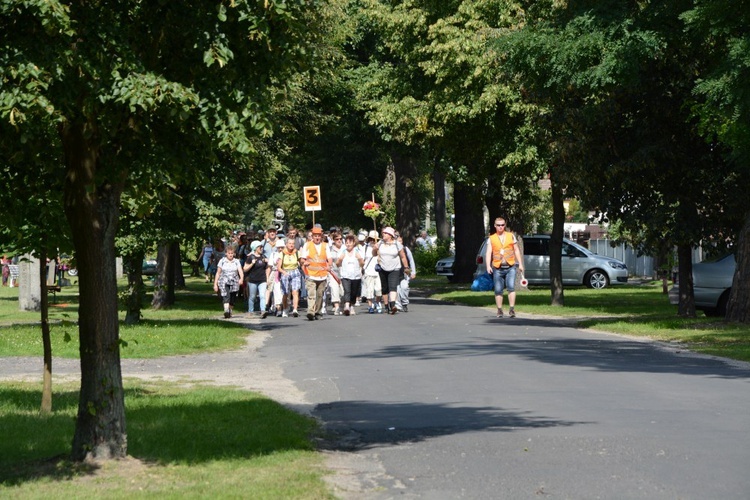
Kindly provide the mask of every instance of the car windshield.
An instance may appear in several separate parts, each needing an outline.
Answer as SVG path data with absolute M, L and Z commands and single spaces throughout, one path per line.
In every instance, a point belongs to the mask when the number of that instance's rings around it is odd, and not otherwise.
M 731 258 L 733 261 L 736 258 L 734 253 L 729 253 L 727 254 L 721 254 L 717 256 L 707 258 L 701 261 L 701 263 L 711 263 L 722 262 L 726 260 Z
M 574 242 L 570 241 L 566 241 L 566 243 L 570 244 L 570 245 L 579 250 L 583 253 L 588 256 L 595 255 L 593 252 L 586 248 Z

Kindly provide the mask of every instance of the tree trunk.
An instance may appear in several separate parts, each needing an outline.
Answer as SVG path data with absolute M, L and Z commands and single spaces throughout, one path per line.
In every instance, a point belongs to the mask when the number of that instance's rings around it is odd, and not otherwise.
M 117 291 L 115 260 L 115 238 L 118 222 L 120 197 L 125 174 L 115 184 L 97 175 L 99 165 L 98 150 L 93 142 L 96 135 L 95 124 L 75 122 L 65 125 L 61 130 L 67 173 L 64 188 L 64 211 L 70 225 L 79 272 L 79 323 L 81 382 L 78 410 L 72 446 L 73 460 L 123 458 L 127 453 L 127 441 L 124 398 L 121 375 Z
M 487 236 L 484 231 L 482 202 L 482 198 L 475 187 L 462 185 L 457 183 L 454 186 L 455 230 L 455 244 L 454 281 L 461 283 L 471 283 L 473 275 L 477 268 L 476 255 L 483 241 Z
M 51 413 L 52 409 L 52 351 L 50 334 L 49 315 L 49 301 L 46 286 L 46 275 L 48 270 L 47 263 L 47 254 L 46 250 L 42 250 L 39 256 L 40 290 L 41 329 L 42 333 L 43 349 L 43 362 L 44 366 L 43 377 L 43 388 L 41 404 L 41 413 Z
M 451 225 L 450 220 L 447 215 L 446 197 L 445 176 L 441 171 L 436 168 L 433 172 L 434 194 L 434 209 L 437 238 L 446 241 L 450 240 L 451 234 Z
M 145 293 L 145 288 L 142 275 L 142 264 L 145 253 L 143 250 L 138 250 L 131 254 L 127 254 L 123 256 L 123 263 L 126 271 L 128 283 L 128 293 L 126 299 L 126 310 L 125 323 L 130 325 L 139 323 L 141 318 L 142 304 Z
M 551 306 L 564 306 L 564 292 L 562 280 L 562 268 L 561 264 L 562 254 L 562 245 L 564 234 L 565 212 L 562 187 L 552 179 L 551 188 L 551 194 L 553 210 L 553 224 L 552 233 L 550 239 L 550 280 L 551 302 Z
M 693 289 L 692 264 L 692 246 L 688 243 L 682 243 L 677 246 L 678 259 L 679 289 L 679 294 L 678 315 L 682 317 L 695 317 L 696 313 Z
M 171 259 L 174 264 L 173 267 L 173 271 L 174 273 L 172 282 L 174 287 L 184 289 L 186 285 L 184 276 L 182 272 L 181 253 L 179 243 L 175 241 L 171 243 L 170 248 Z M 174 289 L 172 293 L 174 294 Z
M 418 180 L 418 173 L 417 162 L 411 155 L 392 152 L 391 157 L 394 167 L 396 183 L 395 187 L 396 217 L 397 229 L 402 237 L 404 243 L 407 247 L 414 248 L 416 238 L 419 232 L 419 210 L 421 201 L 415 190 Z
M 167 308 L 174 304 L 174 263 L 171 257 L 171 243 L 163 243 L 158 246 L 157 265 L 157 269 L 154 278 L 154 289 L 152 301 L 152 307 L 157 310 Z
M 726 320 L 731 322 L 750 323 L 750 212 L 747 212 L 744 225 L 741 231 L 737 247 L 736 258 L 737 264 L 733 280 L 731 292 L 727 306 Z

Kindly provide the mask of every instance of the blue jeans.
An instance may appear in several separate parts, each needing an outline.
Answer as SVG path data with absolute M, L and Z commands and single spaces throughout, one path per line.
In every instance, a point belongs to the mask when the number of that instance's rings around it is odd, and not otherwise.
M 493 278 L 495 295 L 502 295 L 506 287 L 509 293 L 516 291 L 514 289 L 516 278 L 516 272 L 517 268 L 515 264 L 506 269 L 494 268 L 493 266 Z
M 266 286 L 266 282 L 258 283 L 248 282 L 248 312 L 255 312 L 254 304 L 256 297 L 260 296 L 260 301 L 259 308 L 261 312 L 265 310 Z

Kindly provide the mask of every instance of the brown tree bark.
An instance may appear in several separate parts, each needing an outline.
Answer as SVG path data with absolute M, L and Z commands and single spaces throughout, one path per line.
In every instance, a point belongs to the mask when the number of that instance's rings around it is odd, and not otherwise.
M 446 183 L 445 175 L 436 168 L 433 172 L 434 198 L 433 208 L 435 216 L 436 231 L 438 239 L 443 240 L 450 240 L 451 234 L 451 224 L 447 212 L 445 183 Z
M 73 122 L 63 126 L 61 130 L 67 173 L 64 188 L 64 210 L 70 226 L 79 270 L 79 323 L 81 382 L 78 410 L 72 448 L 72 458 L 76 460 L 121 458 L 127 455 L 127 441 L 124 398 L 121 375 L 115 252 L 115 236 L 117 231 L 120 199 L 125 173 L 115 183 L 101 171 L 94 122 Z
M 123 255 L 123 263 L 126 271 L 128 282 L 128 294 L 126 300 L 126 310 L 125 323 L 129 325 L 140 323 L 143 298 L 145 294 L 145 288 L 142 275 L 142 265 L 144 254 L 144 250 L 139 250 L 132 254 Z
M 727 306 L 726 320 L 731 322 L 750 323 L 750 211 L 746 215 L 744 224 L 742 228 L 737 246 L 736 259 L 737 264 L 733 280 L 731 292 Z
M 692 262 L 692 247 L 690 244 L 682 243 L 677 245 L 678 263 L 679 302 L 678 307 L 678 315 L 682 317 L 695 317 L 696 313 L 693 289 Z
M 418 180 L 418 169 L 417 161 L 407 153 L 403 154 L 393 151 L 390 156 L 394 166 L 395 176 L 395 192 L 397 229 L 402 237 L 405 245 L 413 249 L 419 230 L 419 217 L 420 201 L 414 190 Z
M 553 210 L 553 222 L 552 233 L 550 239 L 550 280 L 551 306 L 564 306 L 564 292 L 562 280 L 562 245 L 564 234 L 565 213 L 563 188 L 553 179 L 551 185 L 551 195 Z
M 154 278 L 154 289 L 152 301 L 152 307 L 157 310 L 167 308 L 175 304 L 174 270 L 174 259 L 172 258 L 171 243 L 167 242 L 158 245 L 157 264 L 157 269 Z
M 455 183 L 454 188 L 455 230 L 455 244 L 454 281 L 461 283 L 471 283 L 473 275 L 477 268 L 476 255 L 483 241 L 486 237 L 483 221 L 482 197 L 477 187 Z
M 175 241 L 171 243 L 170 248 L 171 257 L 174 264 L 173 269 L 173 283 L 176 288 L 184 289 L 186 285 L 184 276 L 182 272 L 181 254 L 180 247 L 179 243 Z
M 52 409 L 52 352 L 49 319 L 49 300 L 46 287 L 46 275 L 48 270 L 47 263 L 47 251 L 41 250 L 39 257 L 40 287 L 41 291 L 40 296 L 41 324 L 43 347 L 43 387 L 41 405 L 41 413 L 51 413 Z

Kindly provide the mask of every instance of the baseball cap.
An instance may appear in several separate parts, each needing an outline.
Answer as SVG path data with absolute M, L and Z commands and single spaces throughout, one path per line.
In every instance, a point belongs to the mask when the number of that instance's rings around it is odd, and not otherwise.
M 316 226 L 311 229 L 312 234 L 323 234 L 323 231 L 321 227 L 317 226 Z
M 283 248 L 285 245 L 285 243 L 283 239 L 278 239 L 275 245 L 276 248 Z
M 377 240 L 379 239 L 379 235 L 377 231 L 375 230 L 371 230 L 368 234 L 368 238 L 371 238 Z
M 366 240 L 367 234 L 363 232 L 360 232 L 358 235 L 358 241 L 362 242 Z

